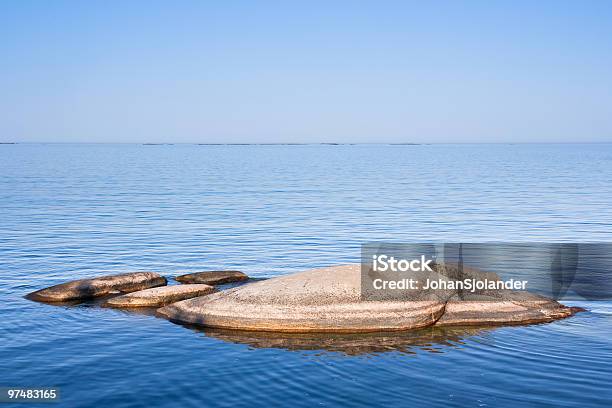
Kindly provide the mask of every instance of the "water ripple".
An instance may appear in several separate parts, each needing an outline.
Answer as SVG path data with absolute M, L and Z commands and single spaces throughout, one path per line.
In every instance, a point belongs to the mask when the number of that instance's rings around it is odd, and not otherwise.
M 612 222 L 612 145 L 237 146 L 37 145 L 0 145 L 0 295 L 2 299 L 0 383 L 8 385 L 54 385 L 62 388 L 63 406 L 147 407 L 152 406 L 395 406 L 557 406 L 562 407 L 611 406 L 612 303 L 596 302 L 581 304 L 590 311 L 552 324 L 488 329 L 461 328 L 363 336 L 292 336 L 193 330 L 150 315 L 101 308 L 88 303 L 70 307 L 43 305 L 22 299 L 27 292 L 67 280 L 105 273 L 151 270 L 170 276 L 206 269 L 240 269 L 255 277 L 271 277 L 304 269 L 357 261 L 361 243 L 369 241 L 579 241 L 609 241 Z

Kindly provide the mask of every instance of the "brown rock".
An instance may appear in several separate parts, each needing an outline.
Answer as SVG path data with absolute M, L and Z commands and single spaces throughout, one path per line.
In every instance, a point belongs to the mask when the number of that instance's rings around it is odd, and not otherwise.
M 187 284 L 204 284 L 215 285 L 234 282 L 244 281 L 250 279 L 247 275 L 239 271 L 205 271 L 203 272 L 198 272 L 179 276 L 175 278 L 176 281 Z
M 205 284 L 187 284 L 183 285 L 177 285 L 151 288 L 131 293 L 113 298 L 105 302 L 104 306 L 117 307 L 159 307 L 179 301 L 209 294 L 215 291 L 215 287 Z
M 166 285 L 168 280 L 156 273 L 150 272 L 134 272 L 124 274 L 105 276 L 94 278 L 77 280 L 57 285 L 31 293 L 25 297 L 31 300 L 46 302 L 64 302 L 74 300 L 83 300 L 106 295 L 113 292 L 119 292 L 128 293 L 154 287 Z

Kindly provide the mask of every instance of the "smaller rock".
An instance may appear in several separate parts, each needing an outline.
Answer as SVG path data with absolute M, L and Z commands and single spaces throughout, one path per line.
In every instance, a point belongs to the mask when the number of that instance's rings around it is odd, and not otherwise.
M 57 285 L 28 294 L 26 298 L 37 301 L 48 302 L 64 302 L 76 300 L 83 300 L 106 295 L 115 292 L 128 293 L 154 287 L 166 285 L 168 280 L 156 273 L 150 272 L 134 272 L 129 273 L 77 280 Z
M 154 307 L 163 306 L 183 300 L 201 296 L 209 294 L 215 291 L 215 287 L 205 284 L 187 284 L 183 285 L 166 286 L 148 289 L 131 293 L 113 298 L 108 301 L 103 305 L 113 307 Z
M 213 285 L 222 284 L 247 280 L 250 278 L 247 275 L 239 271 L 227 270 L 229 271 L 205 271 L 182 275 L 175 278 L 178 282 L 186 284 L 206 284 Z
M 478 294 L 463 295 L 461 299 L 456 295 L 449 299 L 446 304 L 443 316 L 437 321 L 437 325 L 442 326 L 458 325 L 462 326 L 477 325 L 481 326 L 507 324 L 505 325 L 538 323 L 547 322 L 571 316 L 579 311 L 563 305 L 551 299 L 526 291 L 504 290 L 497 290 L 486 295 Z

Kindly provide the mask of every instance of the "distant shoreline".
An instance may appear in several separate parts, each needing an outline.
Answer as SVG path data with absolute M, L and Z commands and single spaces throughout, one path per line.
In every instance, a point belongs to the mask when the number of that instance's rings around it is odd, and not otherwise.
M 494 145 L 611 145 L 612 141 L 582 142 L 461 142 L 449 143 L 435 142 L 425 142 L 421 143 L 407 142 L 398 142 L 394 143 L 388 142 L 320 142 L 304 143 L 288 142 L 266 143 L 208 143 L 186 142 L 167 143 L 161 142 L 82 142 L 84 141 L 74 142 L 38 141 L 24 141 L 22 142 L 0 142 L 0 145 L 129 145 L 158 146 L 187 145 L 200 146 L 315 146 L 319 145 L 324 146 L 396 146 L 427 146 L 431 145 L 448 146 Z

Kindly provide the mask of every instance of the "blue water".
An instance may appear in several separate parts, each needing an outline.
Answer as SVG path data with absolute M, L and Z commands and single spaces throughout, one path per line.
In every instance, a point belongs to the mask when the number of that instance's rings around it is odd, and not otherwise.
M 612 145 L 307 145 L 303 146 L 107 145 L 0 145 L 0 386 L 53 386 L 61 388 L 61 403 L 52 406 L 81 407 L 324 406 L 540 406 L 570 407 L 612 406 L 612 302 L 572 302 L 588 308 L 589 312 L 549 324 L 491 329 L 429 329 L 412 333 L 363 336 L 285 336 L 200 330 L 177 325 L 151 315 L 100 308 L 90 302 L 76 306 L 51 306 L 22 299 L 27 292 L 71 279 L 109 273 L 149 270 L 171 276 L 204 269 L 240 269 L 255 277 L 272 277 L 308 268 L 358 261 L 360 244 L 369 241 L 438 241 L 461 242 L 507 241 L 612 241 Z

